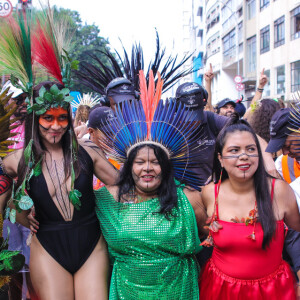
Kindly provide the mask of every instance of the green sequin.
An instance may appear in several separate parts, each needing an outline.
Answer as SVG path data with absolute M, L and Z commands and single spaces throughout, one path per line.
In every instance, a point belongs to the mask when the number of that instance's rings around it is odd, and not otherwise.
M 153 213 L 159 211 L 160 206 L 158 198 L 135 204 L 117 202 L 105 187 L 96 192 L 96 212 L 101 224 L 101 228 L 108 245 L 109 252 L 113 265 L 109 300 L 119 299 L 131 300 L 152 300 L 156 299 L 177 300 L 181 299 L 188 300 L 194 300 L 199 299 L 198 281 L 199 267 L 194 254 L 201 250 L 195 216 L 193 209 L 187 198 L 183 192 L 182 188 L 177 188 L 178 202 L 178 207 L 172 211 L 177 215 L 168 221 L 163 214 Z

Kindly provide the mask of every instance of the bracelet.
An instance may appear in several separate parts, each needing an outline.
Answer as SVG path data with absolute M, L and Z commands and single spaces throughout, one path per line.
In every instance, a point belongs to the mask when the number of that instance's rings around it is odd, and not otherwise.
M 262 88 L 257 88 L 257 92 L 258 90 L 261 94 L 264 90 L 263 88 L 261 89 Z

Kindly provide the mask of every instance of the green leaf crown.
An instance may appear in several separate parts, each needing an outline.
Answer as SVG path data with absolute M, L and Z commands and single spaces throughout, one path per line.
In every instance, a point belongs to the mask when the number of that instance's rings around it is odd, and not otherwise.
M 48 110 L 52 108 L 56 108 L 61 107 L 67 110 L 70 104 L 70 103 L 73 99 L 73 97 L 69 95 L 70 91 L 68 88 L 64 88 L 60 90 L 59 89 L 55 83 L 50 89 L 48 92 L 45 88 L 46 87 L 42 87 L 39 91 L 39 97 L 35 97 L 35 102 L 32 106 L 29 100 L 30 99 L 26 99 L 27 107 L 27 112 L 30 113 L 34 112 L 37 115 L 42 115 Z

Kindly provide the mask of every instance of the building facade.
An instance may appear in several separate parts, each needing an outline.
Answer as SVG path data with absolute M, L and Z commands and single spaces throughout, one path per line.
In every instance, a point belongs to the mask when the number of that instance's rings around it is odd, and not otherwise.
M 193 12 L 189 16 L 190 20 L 194 19 L 194 23 L 190 22 L 190 39 L 194 40 L 190 46 L 190 52 L 196 47 L 196 54 L 204 53 L 202 65 L 197 75 L 204 74 L 211 64 L 215 75 L 212 84 L 212 99 L 214 104 L 225 98 L 237 99 L 242 95 L 249 100 L 253 97 L 261 71 L 264 70 L 270 81 L 264 90 L 263 97 L 280 98 L 287 100 L 293 100 L 293 92 L 300 90 L 300 0 L 205 0 L 202 4 L 203 26 L 196 23 L 199 12 L 199 5 L 194 2 Z M 237 86 L 234 77 L 239 74 L 242 78 L 242 85 Z M 197 34 L 203 37 L 203 46 L 197 45 Z M 203 30 L 202 34 L 194 28 L 196 27 Z M 196 60 L 197 54 L 193 58 Z
M 201 85 L 203 80 L 203 60 L 205 48 L 204 45 L 204 10 L 205 0 L 182 0 L 183 16 L 182 22 L 183 32 L 183 51 L 186 56 L 192 53 L 192 57 L 190 62 L 192 67 L 195 71 L 191 76 L 184 79 L 186 81 L 192 81 L 196 82 Z

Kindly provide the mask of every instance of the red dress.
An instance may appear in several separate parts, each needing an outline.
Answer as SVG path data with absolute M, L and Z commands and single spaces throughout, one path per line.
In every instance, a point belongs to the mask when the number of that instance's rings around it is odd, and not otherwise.
M 276 233 L 269 246 L 264 250 L 262 249 L 263 231 L 259 223 L 256 223 L 255 230 L 256 241 L 247 237 L 253 232 L 253 225 L 242 223 L 236 223 L 219 220 L 218 205 L 216 205 L 216 212 L 218 223 L 224 227 L 217 232 L 210 232 L 214 242 L 213 253 L 200 275 L 199 283 L 201 300 L 243 300 L 247 299 L 256 300 L 292 300 L 296 299 L 295 286 L 295 278 L 289 266 L 282 258 L 282 252 L 284 241 L 284 225 L 283 220 L 277 221 Z M 271 190 L 273 195 L 274 182 Z

